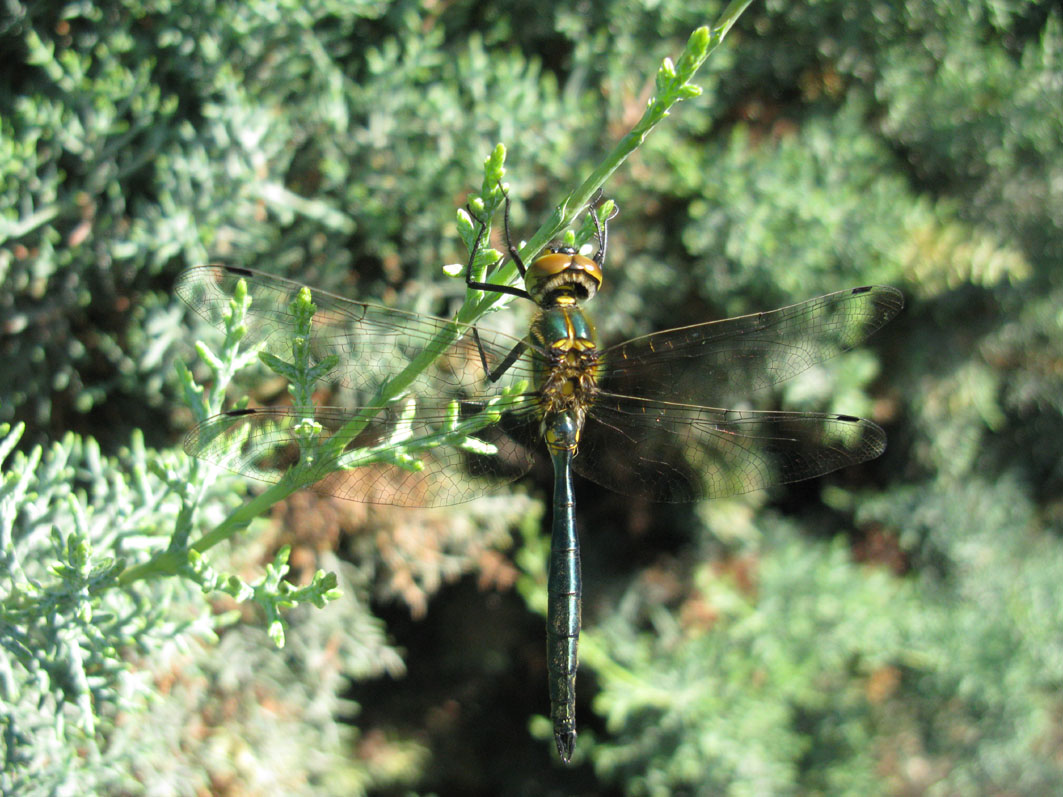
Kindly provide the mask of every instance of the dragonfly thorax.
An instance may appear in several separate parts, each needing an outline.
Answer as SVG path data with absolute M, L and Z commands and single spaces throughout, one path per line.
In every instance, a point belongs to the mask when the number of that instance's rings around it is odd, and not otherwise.
M 528 266 L 525 278 L 525 287 L 531 299 L 541 306 L 547 307 L 563 304 L 572 304 L 588 300 L 596 294 L 603 280 L 602 268 L 598 261 L 582 255 L 573 247 L 552 247 Z
M 598 392 L 597 380 L 599 367 L 598 350 L 594 328 L 579 306 L 562 303 L 552 307 L 544 307 L 533 320 L 529 336 L 536 349 L 536 382 L 544 438 L 550 448 L 575 450 L 586 414 L 592 405 Z

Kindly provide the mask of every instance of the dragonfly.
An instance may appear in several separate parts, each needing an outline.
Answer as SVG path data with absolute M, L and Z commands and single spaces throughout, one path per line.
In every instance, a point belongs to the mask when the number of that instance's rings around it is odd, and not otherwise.
M 587 256 L 572 246 L 552 245 L 526 265 L 510 239 L 508 195 L 504 229 L 508 254 L 523 279 L 523 287 L 475 280 L 472 266 L 488 225 L 483 220 L 464 276 L 469 289 L 521 297 L 537 305 L 526 336 L 519 338 L 485 327 L 312 291 L 314 310 L 308 343 L 310 361 L 323 365 L 320 379 L 354 392 L 359 403 L 351 407 L 289 406 L 232 410 L 207 419 L 188 433 L 183 446 L 189 454 L 256 479 L 277 483 L 298 462 L 305 482 L 324 494 L 352 500 L 409 507 L 440 506 L 467 502 L 525 474 L 544 444 L 553 465 L 552 525 L 547 588 L 547 665 L 551 717 L 558 755 L 569 764 L 577 737 L 575 708 L 582 588 L 573 472 L 614 491 L 664 502 L 683 502 L 734 495 L 815 477 L 876 458 L 885 451 L 886 433 L 872 421 L 844 414 L 749 409 L 750 397 L 860 344 L 903 309 L 903 294 L 889 286 L 865 286 L 836 292 L 776 310 L 670 329 L 603 348 L 584 306 L 603 284 L 608 222 L 591 209 L 597 251 Z M 213 265 L 193 267 L 179 275 L 175 292 L 198 314 L 222 330 L 239 283 L 251 298 L 244 341 L 278 357 L 291 356 L 295 299 L 305 287 L 299 283 L 246 268 Z M 312 462 L 305 462 L 307 421 L 324 442 Z

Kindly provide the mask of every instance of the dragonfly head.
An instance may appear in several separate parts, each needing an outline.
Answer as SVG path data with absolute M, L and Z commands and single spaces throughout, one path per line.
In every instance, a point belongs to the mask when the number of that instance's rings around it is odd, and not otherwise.
M 551 247 L 528 266 L 525 278 L 525 288 L 532 299 L 538 304 L 546 306 L 567 303 L 576 303 L 588 300 L 596 294 L 603 281 L 602 267 L 598 261 L 582 255 L 573 246 Z

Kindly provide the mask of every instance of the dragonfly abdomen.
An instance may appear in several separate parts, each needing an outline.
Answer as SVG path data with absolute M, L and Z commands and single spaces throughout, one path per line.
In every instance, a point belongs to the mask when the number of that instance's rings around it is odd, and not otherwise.
M 555 473 L 553 504 L 553 524 L 548 582 L 547 633 L 547 659 L 551 713 L 556 744 L 561 759 L 566 763 L 570 760 L 576 740 L 575 709 L 575 684 L 578 667 L 578 643 L 581 626 L 581 574 L 579 544 L 575 521 L 575 506 L 571 470 L 573 447 L 550 446 Z M 563 436 L 572 432 L 571 417 L 562 416 L 557 419 L 557 434 Z

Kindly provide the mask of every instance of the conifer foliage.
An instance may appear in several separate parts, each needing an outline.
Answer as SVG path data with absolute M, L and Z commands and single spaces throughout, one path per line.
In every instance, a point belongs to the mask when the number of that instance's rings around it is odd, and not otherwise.
M 383 789 L 466 793 L 602 793 L 1048 794 L 1063 790 L 1063 457 L 1063 113 L 1063 14 L 1049 3 L 937 0 L 860 6 L 838 0 L 804 2 L 515 3 L 485 16 L 482 4 L 265 0 L 200 4 L 9 2 L 0 16 L 0 549 L 1 790 L 5 793 L 365 793 Z M 247 296 L 236 296 L 221 332 L 187 313 L 170 288 L 183 267 L 217 261 L 271 272 L 357 299 L 440 316 L 469 311 L 464 282 L 442 264 L 466 262 L 478 217 L 499 206 L 501 178 L 513 201 L 511 226 L 534 246 L 563 231 L 599 185 L 621 210 L 611 225 L 605 287 L 592 308 L 604 340 L 777 307 L 859 284 L 894 284 L 907 295 L 907 311 L 865 346 L 802 374 L 749 406 L 860 414 L 885 427 L 890 445 L 880 460 L 808 484 L 678 509 L 631 501 L 579 484 L 586 592 L 579 712 L 586 720 L 571 770 L 552 762 L 541 632 L 546 557 L 541 522 L 548 482 L 530 479 L 488 499 L 440 510 L 393 510 L 266 489 L 186 457 L 180 434 L 215 411 L 315 394 L 294 365 L 260 357 L 241 344 Z M 527 320 L 514 302 L 484 321 L 518 337 Z M 723 41 L 714 19 L 734 21 Z

